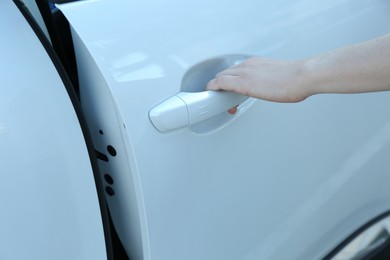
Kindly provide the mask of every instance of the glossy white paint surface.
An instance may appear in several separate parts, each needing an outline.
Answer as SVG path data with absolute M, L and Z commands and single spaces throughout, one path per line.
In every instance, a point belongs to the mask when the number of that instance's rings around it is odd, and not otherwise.
M 0 154 L 0 175 L 1 179 L 0 194 L 1 215 L 0 222 L 0 259 L 18 260 L 25 259 L 38 260 L 61 259 L 65 260 L 74 259 L 106 259 L 105 243 L 99 207 L 93 175 L 84 139 L 75 113 L 64 86 L 52 62 L 22 15 L 12 1 L 0 1 Z
M 101 0 L 97 1 L 83 1 L 60 6 L 72 25 L 80 75 L 83 102 L 99 150 L 105 150 L 110 143 L 119 153 L 101 166 L 114 177 L 115 196 L 107 197 L 118 232 L 132 259 L 279 259 L 320 259 L 358 228 L 374 217 L 390 209 L 390 165 L 388 161 L 390 150 L 390 119 L 387 112 L 390 107 L 390 92 L 359 95 L 318 95 L 298 104 L 279 104 L 251 100 L 243 105 L 234 116 L 223 114 L 199 128 L 192 127 L 163 134 L 155 129 L 148 117 L 150 109 L 183 90 L 182 80 L 188 70 L 208 59 L 236 54 L 268 56 L 274 58 L 299 59 L 338 47 L 372 38 L 390 32 L 390 2 L 383 0 L 275 1 L 158 1 Z M 206 86 L 200 86 L 194 91 L 201 91 Z M 98 134 L 99 129 L 103 129 L 104 135 Z

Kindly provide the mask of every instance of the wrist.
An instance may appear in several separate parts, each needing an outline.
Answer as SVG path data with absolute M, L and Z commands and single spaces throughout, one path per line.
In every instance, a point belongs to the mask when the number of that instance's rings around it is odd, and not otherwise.
M 317 94 L 315 89 L 316 85 L 316 77 L 312 67 L 309 60 L 302 60 L 296 62 L 295 75 L 293 81 L 291 82 L 293 87 L 296 89 L 294 91 L 297 96 L 297 99 L 303 100 L 311 96 L 312 95 Z
M 321 89 L 322 83 L 322 77 L 318 65 L 313 59 L 307 59 L 302 61 L 301 66 L 301 74 L 300 72 L 302 84 L 301 85 L 306 96 L 307 97 L 317 94 L 318 94 L 322 93 Z

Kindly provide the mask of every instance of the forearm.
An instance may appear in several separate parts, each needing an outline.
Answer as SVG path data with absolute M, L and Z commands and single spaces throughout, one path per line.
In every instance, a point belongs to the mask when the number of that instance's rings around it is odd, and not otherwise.
M 377 91 L 390 90 L 390 34 L 373 40 L 359 44 L 346 47 L 318 56 L 309 59 L 304 62 L 304 70 L 307 77 L 307 85 L 310 94 L 329 93 L 356 93 Z
M 327 93 L 357 93 L 390 90 L 390 34 L 373 40 L 339 49 L 305 60 L 293 61 L 272 60 L 259 57 L 253 57 L 236 66 L 219 73 L 214 79 L 209 82 L 207 88 L 211 90 L 224 90 L 231 91 L 265 100 L 279 102 L 299 102 L 314 94 Z

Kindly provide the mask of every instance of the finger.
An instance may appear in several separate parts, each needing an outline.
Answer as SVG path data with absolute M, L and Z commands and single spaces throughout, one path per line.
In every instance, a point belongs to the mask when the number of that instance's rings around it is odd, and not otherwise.
M 240 69 L 235 67 L 231 68 L 230 68 L 220 72 L 215 76 L 216 78 L 224 75 L 236 76 L 240 75 L 239 74 Z
M 237 92 L 240 86 L 241 81 L 238 76 L 224 75 L 222 76 L 220 76 L 210 81 L 207 86 L 207 89 L 212 90 L 222 90 L 233 91 Z
M 212 79 L 212 80 L 208 82 L 206 89 L 209 90 L 219 90 L 219 85 L 216 83 L 216 79 Z

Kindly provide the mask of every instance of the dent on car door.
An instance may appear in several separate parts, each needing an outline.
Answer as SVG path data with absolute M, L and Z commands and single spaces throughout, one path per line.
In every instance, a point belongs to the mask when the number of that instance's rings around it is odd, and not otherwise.
M 106 244 L 101 212 L 95 182 L 94 175 L 86 143 L 87 140 L 83 134 L 78 116 L 68 94 L 63 81 L 52 59 L 54 57 L 46 41 L 46 50 L 31 27 L 36 25 L 21 2 L 0 1 L 0 147 L 0 171 L 2 182 L 0 193 L 1 216 L 0 227 L 0 259 L 106 259 L 111 254 L 106 252 Z M 34 28 L 39 36 L 39 28 Z
M 205 116 L 210 110 L 219 112 L 208 99 L 224 102 L 226 93 L 207 93 L 204 83 L 218 71 L 251 54 L 286 59 L 299 59 L 338 47 L 369 39 L 389 32 L 389 2 L 380 0 L 310 1 L 153 1 L 102 0 L 73 2 L 59 6 L 71 24 L 79 74 L 81 100 L 98 150 L 106 155 L 100 164 L 104 173 L 112 177 L 106 187 L 107 199 L 117 231 L 131 259 L 321 259 L 358 228 L 390 209 L 390 195 L 387 184 L 390 180 L 390 167 L 387 157 L 390 151 L 390 127 L 388 115 L 390 93 L 376 93 L 360 95 L 320 95 L 297 104 L 278 104 L 251 99 L 232 98 L 241 105 L 234 115 L 223 112 Z

